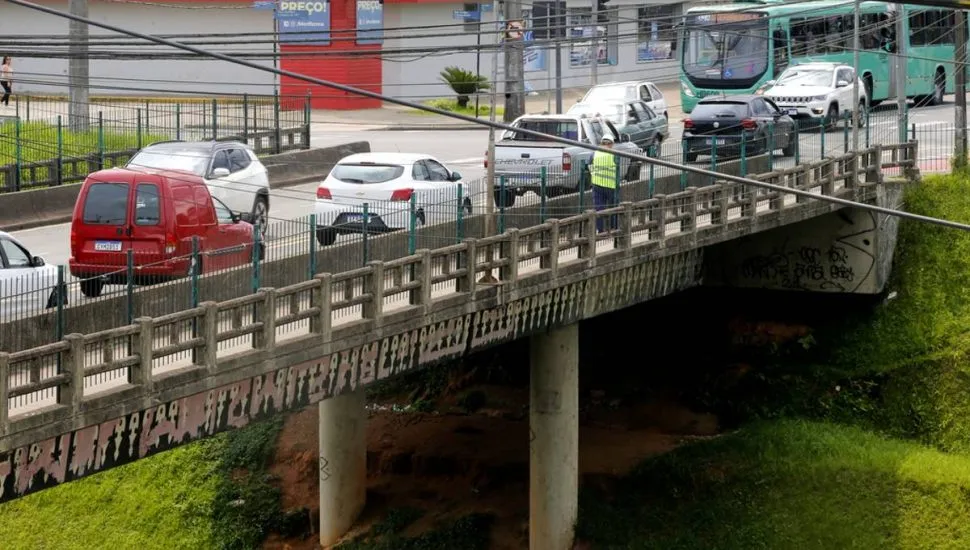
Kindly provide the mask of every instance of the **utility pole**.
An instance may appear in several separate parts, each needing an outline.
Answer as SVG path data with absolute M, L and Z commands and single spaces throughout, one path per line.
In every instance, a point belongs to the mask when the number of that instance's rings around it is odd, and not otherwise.
M 855 0 L 853 14 L 853 83 L 853 99 L 852 122 L 853 127 L 852 142 L 852 151 L 859 151 L 859 134 L 860 118 L 863 114 L 860 112 L 859 68 L 860 32 L 860 0 Z
M 562 77 L 562 51 L 561 53 L 562 44 L 560 38 L 561 34 L 566 32 L 564 27 L 565 18 L 562 19 L 564 25 L 560 25 L 560 5 L 557 0 L 552 5 L 556 11 L 555 25 L 554 29 L 550 24 L 551 31 L 555 32 L 555 77 L 556 99 L 556 114 L 563 114 Z
M 89 124 L 89 65 L 88 48 L 89 30 L 87 24 L 69 20 L 69 127 L 74 131 L 87 131 Z M 69 14 L 88 18 L 88 7 L 87 0 L 69 0 Z
M 956 44 L 954 66 L 956 71 L 955 80 L 955 120 L 956 128 L 954 157 L 957 169 L 967 167 L 968 143 L 967 139 L 966 84 L 967 40 L 967 24 L 966 13 L 962 10 L 956 10 L 956 27 L 955 38 Z
M 906 38 L 904 5 L 897 2 L 896 7 L 895 34 L 896 56 L 895 86 L 897 97 L 898 123 L 898 143 L 906 143 L 907 135 L 907 123 L 906 62 L 907 51 L 905 46 L 908 41 Z
M 488 133 L 488 143 L 486 155 L 486 200 L 485 233 L 483 237 L 495 235 L 495 218 L 494 214 L 495 206 L 494 195 L 497 188 L 495 180 L 495 128 L 490 125 Z M 492 0 L 493 11 L 495 32 L 491 33 L 493 38 L 492 59 L 492 70 L 489 117 L 490 122 L 496 123 L 496 92 L 498 76 L 498 47 L 500 42 L 502 18 L 501 14 L 502 6 L 497 0 Z M 495 282 L 494 278 L 489 271 L 481 282 Z
M 599 0 L 591 0 L 592 4 L 591 14 L 592 32 L 591 42 L 592 46 L 591 65 L 591 87 L 596 85 L 598 80 L 598 60 L 599 42 L 598 29 L 599 25 L 598 18 L 598 14 Z
M 505 103 L 504 122 L 509 123 L 523 115 L 525 110 L 524 75 L 524 29 L 521 19 L 522 9 L 520 0 L 506 0 L 506 29 L 504 42 L 505 90 Z

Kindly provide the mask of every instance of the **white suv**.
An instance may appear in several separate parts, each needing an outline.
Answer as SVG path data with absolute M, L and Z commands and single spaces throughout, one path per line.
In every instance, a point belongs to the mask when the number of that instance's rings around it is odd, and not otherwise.
M 232 141 L 183 142 L 178 140 L 154 143 L 143 148 L 133 156 L 126 166 L 159 169 L 173 169 L 189 171 L 203 178 L 213 197 L 221 201 L 235 213 L 250 213 L 254 225 L 258 224 L 265 235 L 269 214 L 269 183 L 267 170 L 250 146 L 244 143 Z
M 834 128 L 845 116 L 850 116 L 853 109 L 853 90 L 852 81 L 856 73 L 851 66 L 830 62 L 814 62 L 792 66 L 783 71 L 776 80 L 769 81 L 756 92 L 773 100 L 780 109 L 793 118 L 819 121 L 826 120 L 829 129 Z M 858 84 L 859 88 L 860 126 L 865 123 L 865 108 L 869 103 L 865 85 L 860 78 Z

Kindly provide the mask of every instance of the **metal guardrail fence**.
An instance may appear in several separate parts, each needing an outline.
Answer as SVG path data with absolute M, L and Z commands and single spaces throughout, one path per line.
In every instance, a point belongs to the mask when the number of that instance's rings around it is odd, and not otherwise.
M 20 278 L 0 283 L 0 351 L 16 351 L 59 339 L 72 332 L 92 332 L 132 323 L 137 317 L 171 314 L 205 301 L 249 295 L 262 286 L 289 284 L 312 278 L 315 273 L 352 271 L 376 260 L 389 260 L 413 254 L 420 248 L 435 249 L 481 235 L 486 192 L 503 193 L 508 178 L 502 176 L 498 189 L 488 190 L 482 181 L 422 194 L 412 194 L 410 201 L 374 201 L 340 206 L 339 214 L 326 219 L 311 215 L 289 220 L 271 221 L 264 236 L 254 227 L 252 239 L 226 249 L 208 250 L 197 240 L 184 241 L 174 255 L 120 253 L 96 273 L 72 277 L 67 266 L 58 266 L 55 274 Z M 704 177 L 683 178 L 678 174 L 658 175 L 659 170 L 644 169 L 638 177 L 622 182 L 604 204 L 596 204 L 586 177 L 579 180 L 579 188 L 565 195 L 550 194 L 542 181 L 559 179 L 563 174 L 544 171 L 524 177 L 539 180 L 538 189 L 521 197 L 514 208 L 498 203 L 495 223 L 500 234 L 510 228 L 524 228 L 554 218 L 560 219 L 625 202 L 638 202 L 715 183 Z M 786 185 L 845 179 L 849 169 L 845 160 L 856 157 L 851 153 L 819 161 L 770 170 L 754 178 L 782 178 Z M 889 170 L 908 170 L 915 165 L 916 144 L 881 148 L 879 155 L 891 157 L 882 165 Z M 747 160 L 764 167 L 766 155 Z M 347 198 L 338 195 L 334 197 L 336 204 Z M 229 278 L 214 284 L 221 274 Z M 336 232 L 333 242 L 326 233 Z
M 62 421 L 80 413 L 89 394 L 117 391 L 148 396 L 158 375 L 180 369 L 187 376 L 199 368 L 211 376 L 219 373 L 222 362 L 254 349 L 265 351 L 290 344 L 305 345 L 300 336 L 314 335 L 318 343 L 334 337 L 346 325 L 363 319 L 375 322 L 392 315 L 399 324 L 404 307 L 422 306 L 406 314 L 422 316 L 441 299 L 460 294 L 474 300 L 481 275 L 498 273 L 501 282 L 512 285 L 538 272 L 554 279 L 563 272 L 580 273 L 597 264 L 596 258 L 615 250 L 678 250 L 675 244 L 691 247 L 730 239 L 782 221 L 780 213 L 806 207 L 817 213 L 830 211 L 830 205 L 778 191 L 728 182 L 718 182 L 711 186 L 696 188 L 557 219 L 483 239 L 469 239 L 433 250 L 419 249 L 400 258 L 377 261 L 344 272 L 320 274 L 301 282 L 276 288 L 261 288 L 234 299 L 204 302 L 167 315 L 136 318 L 133 323 L 97 333 L 71 334 L 53 344 L 13 353 L 0 353 L 0 372 L 6 376 L 0 385 L 0 429 L 25 437 L 24 427 L 38 426 L 36 411 L 46 408 L 45 423 Z M 869 150 L 757 176 L 760 180 L 806 192 L 872 201 L 885 168 L 913 169 L 916 143 Z M 247 357 L 263 362 L 263 354 Z
M 277 154 L 284 151 L 310 148 L 310 97 L 248 96 L 179 102 L 145 100 L 136 102 L 122 98 L 88 103 L 88 116 L 83 128 L 69 128 L 68 103 L 63 97 L 16 96 L 16 116 L 0 125 L 0 194 L 81 181 L 91 172 L 124 164 L 140 148 L 153 142 L 165 140 L 238 140 L 250 144 L 258 154 Z

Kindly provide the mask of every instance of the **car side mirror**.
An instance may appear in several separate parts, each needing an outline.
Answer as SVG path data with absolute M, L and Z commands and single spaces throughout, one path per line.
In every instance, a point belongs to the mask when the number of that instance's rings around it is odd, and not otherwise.
M 237 214 L 233 213 L 233 219 L 234 223 L 239 223 L 237 222 L 242 221 L 253 225 L 255 220 L 252 213 L 246 212 Z
M 226 168 L 220 167 L 212 170 L 211 176 L 215 178 L 220 178 L 228 176 L 231 172 Z
M 631 141 L 631 137 L 629 134 L 623 133 L 620 136 L 620 141 L 621 143 L 625 142 L 629 142 Z
M 841 88 L 849 86 L 849 84 L 848 82 L 843 80 L 839 80 L 837 83 L 837 87 L 840 88 Z
M 45 265 L 45 263 L 44 259 L 39 256 L 34 256 L 31 260 L 31 266 L 34 267 L 41 267 Z
M 462 176 L 459 172 L 455 171 L 453 171 L 450 177 L 450 181 L 455 182 L 457 182 L 461 180 Z

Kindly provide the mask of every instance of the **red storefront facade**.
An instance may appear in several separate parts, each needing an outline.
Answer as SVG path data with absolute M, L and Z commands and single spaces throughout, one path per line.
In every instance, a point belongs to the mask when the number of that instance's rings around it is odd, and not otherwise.
M 329 0 L 330 20 L 330 44 L 298 45 L 284 42 L 279 45 L 280 56 L 279 65 L 281 69 L 335 82 L 352 85 L 376 93 L 382 93 L 382 62 L 379 51 L 383 48 L 380 44 L 359 44 L 357 38 L 357 0 Z M 311 97 L 311 106 L 315 109 L 347 110 L 377 108 L 381 106 L 380 101 L 309 83 L 290 77 L 280 77 L 280 93 L 283 98 Z M 444 4 L 455 0 L 383 0 L 381 4 Z M 175 0 L 188 3 L 201 4 L 223 3 L 254 4 L 253 0 Z M 268 17 L 273 17 L 273 11 L 267 11 Z

